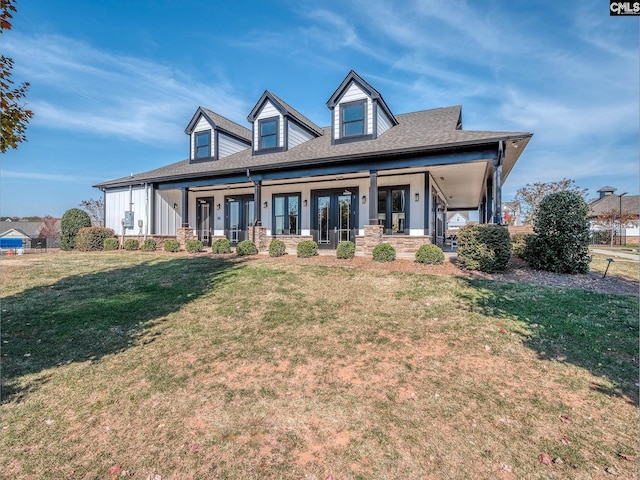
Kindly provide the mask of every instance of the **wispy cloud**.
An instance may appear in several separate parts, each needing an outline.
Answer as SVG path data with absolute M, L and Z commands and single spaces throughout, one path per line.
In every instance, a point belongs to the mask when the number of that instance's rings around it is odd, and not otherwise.
M 7 179 L 26 180 L 40 180 L 64 183 L 68 183 L 85 184 L 89 181 L 88 177 L 77 176 L 75 175 L 53 174 L 33 172 L 6 170 L 2 169 L 0 172 L 0 177 L 3 181 Z
M 167 66 L 139 58 L 113 54 L 99 50 L 83 42 L 56 35 L 30 36 L 13 35 L 2 42 L 7 54 L 20 59 L 16 63 L 16 71 L 20 77 L 28 78 L 32 85 L 29 100 L 35 115 L 32 123 L 58 129 L 90 132 L 106 136 L 115 135 L 147 143 L 160 143 L 183 141 L 181 134 L 191 115 L 199 105 L 223 111 L 224 115 L 240 122 L 246 114 L 247 104 L 236 96 L 232 87 L 222 78 L 212 84 L 203 84 Z M 43 100 L 37 93 L 46 89 L 48 100 Z

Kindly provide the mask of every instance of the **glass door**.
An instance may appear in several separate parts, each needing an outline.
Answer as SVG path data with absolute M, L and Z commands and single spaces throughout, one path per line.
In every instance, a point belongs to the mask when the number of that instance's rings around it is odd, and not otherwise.
M 347 190 L 312 192 L 314 211 L 314 220 L 312 228 L 314 240 L 318 243 L 319 248 L 335 249 L 340 241 L 355 241 L 355 229 L 357 225 L 356 209 L 357 189 L 353 188 Z
M 233 246 L 240 242 L 247 239 L 248 226 L 253 226 L 255 221 L 254 200 L 252 195 L 225 197 L 225 235 Z
M 239 243 L 241 235 L 241 231 L 240 214 L 241 210 L 240 205 L 240 200 L 230 199 L 227 202 L 227 237 L 231 244 L 235 244 Z
M 317 242 L 319 246 L 330 246 L 331 242 L 330 228 L 331 220 L 330 210 L 331 210 L 331 196 L 322 196 L 317 198 L 317 204 L 318 216 L 317 220 L 318 224 Z
M 213 207 L 213 198 L 198 198 L 197 203 L 196 222 L 198 239 L 202 242 L 204 246 L 211 246 L 211 237 L 213 221 L 212 217 Z

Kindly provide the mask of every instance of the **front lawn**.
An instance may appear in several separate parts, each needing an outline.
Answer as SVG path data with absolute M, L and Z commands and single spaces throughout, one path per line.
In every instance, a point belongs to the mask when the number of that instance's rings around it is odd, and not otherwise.
M 88 478 L 265 479 L 270 478 L 399 479 L 495 479 L 635 478 L 637 471 L 638 302 L 637 297 L 464 278 L 286 263 L 266 258 L 110 253 L 36 255 L 1 259 L 2 359 L 2 425 L 0 467 L 4 478 Z

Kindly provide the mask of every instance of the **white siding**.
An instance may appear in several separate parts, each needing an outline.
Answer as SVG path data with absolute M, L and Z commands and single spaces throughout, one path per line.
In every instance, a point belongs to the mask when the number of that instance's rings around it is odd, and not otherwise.
M 178 190 L 165 190 L 161 191 L 156 191 L 155 200 L 155 234 L 160 235 L 175 235 L 182 222 L 181 216 L 182 192 Z M 176 208 L 173 207 L 175 203 Z
M 259 147 L 259 129 L 258 127 L 260 119 L 276 117 L 276 115 L 279 119 L 279 126 L 278 145 L 280 148 L 283 144 L 284 130 L 284 126 L 283 117 L 276 108 L 270 101 L 267 101 L 260 112 L 256 118 L 254 122 L 254 140 L 253 144 L 256 151 Z
M 122 223 L 125 211 L 134 211 L 134 228 L 126 228 L 125 235 L 137 235 L 140 231 L 138 224 L 139 219 L 143 221 L 142 232 L 144 234 L 149 233 L 149 218 L 150 200 L 149 196 L 150 188 L 149 186 L 146 192 L 144 186 L 136 186 L 130 190 L 126 188 L 106 192 L 105 197 L 105 226 L 114 230 L 115 234 L 122 235 Z
M 340 138 L 340 104 L 365 99 L 367 99 L 367 110 L 366 115 L 367 129 L 366 134 L 372 134 L 373 130 L 373 109 L 371 100 L 356 84 L 352 82 L 349 87 L 340 99 L 334 109 L 334 138 Z
M 206 120 L 204 116 L 201 115 L 199 120 L 191 135 L 191 141 L 190 139 L 191 149 L 190 158 L 193 159 L 195 158 L 195 133 L 204 131 L 209 130 L 211 131 L 211 156 L 215 156 L 213 141 L 213 136 L 212 125 Z
M 287 148 L 290 149 L 315 137 L 294 123 L 290 121 L 288 124 L 289 128 L 288 135 L 288 144 Z
M 391 127 L 391 122 L 387 116 L 382 110 L 381 108 L 377 108 L 377 136 L 381 135 Z
M 250 148 L 247 144 L 240 141 L 236 139 L 221 133 L 219 133 L 218 142 L 218 152 L 219 150 L 218 158 L 223 158 L 230 155 L 238 152 L 245 149 Z

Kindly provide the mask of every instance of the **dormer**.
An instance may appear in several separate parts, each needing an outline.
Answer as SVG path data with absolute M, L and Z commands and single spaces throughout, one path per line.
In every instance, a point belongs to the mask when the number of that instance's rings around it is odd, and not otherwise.
M 184 132 L 190 137 L 190 163 L 218 160 L 242 150 L 248 149 L 251 145 L 251 131 L 206 108 L 199 107 Z
M 398 123 L 379 92 L 355 72 L 351 70 L 327 102 L 327 106 L 331 111 L 331 124 L 332 144 L 375 139 Z
M 286 151 L 302 143 L 322 135 L 322 129 L 310 120 L 269 91 L 265 91 L 260 98 L 246 119 L 253 124 L 253 147 L 252 151 L 254 155 Z

